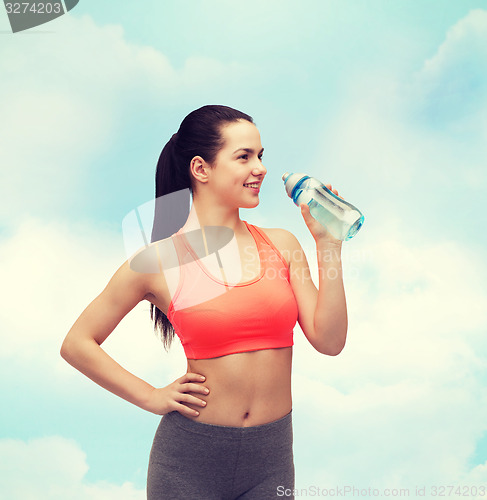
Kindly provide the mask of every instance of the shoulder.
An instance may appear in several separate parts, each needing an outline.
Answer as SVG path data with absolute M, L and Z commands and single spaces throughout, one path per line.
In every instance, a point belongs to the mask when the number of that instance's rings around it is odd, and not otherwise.
M 263 228 L 259 227 L 259 229 L 263 231 L 272 241 L 274 243 L 276 242 L 285 246 L 292 246 L 297 244 L 299 245 L 298 241 L 294 234 L 287 230 L 282 228 Z
M 113 285 L 124 291 L 138 297 L 139 300 L 145 300 L 150 293 L 153 287 L 153 280 L 155 275 L 144 271 L 136 266 L 134 266 L 134 261 L 129 258 L 121 265 L 112 278 Z
M 302 251 L 301 246 L 298 240 L 294 234 L 287 230 L 282 228 L 263 228 L 258 226 L 257 228 L 263 232 L 279 251 L 286 261 L 289 267 L 292 258 L 296 251 Z

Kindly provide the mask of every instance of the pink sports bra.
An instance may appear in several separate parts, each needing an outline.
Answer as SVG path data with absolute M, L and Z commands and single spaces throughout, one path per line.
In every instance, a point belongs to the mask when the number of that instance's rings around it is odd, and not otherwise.
M 255 226 L 244 221 L 256 243 L 260 259 L 260 275 L 252 280 L 230 285 L 212 276 L 190 246 L 185 236 L 173 238 L 176 248 L 180 265 L 180 277 L 178 287 L 170 304 L 167 316 L 180 340 L 188 359 L 207 359 L 242 352 L 293 346 L 293 330 L 298 317 L 297 303 L 290 282 L 289 271 L 285 260 L 263 231 Z

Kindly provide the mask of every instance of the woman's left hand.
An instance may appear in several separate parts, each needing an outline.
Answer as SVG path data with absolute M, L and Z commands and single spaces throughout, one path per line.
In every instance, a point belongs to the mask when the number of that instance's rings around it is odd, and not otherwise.
M 317 243 L 331 243 L 338 246 L 342 246 L 342 241 L 333 237 L 327 229 L 321 224 L 311 215 L 309 206 L 305 203 L 301 203 L 300 206 L 302 215 L 307 226 L 316 242 Z M 326 184 L 327 188 L 340 198 L 343 199 L 338 193 L 337 189 L 332 189 L 332 184 Z

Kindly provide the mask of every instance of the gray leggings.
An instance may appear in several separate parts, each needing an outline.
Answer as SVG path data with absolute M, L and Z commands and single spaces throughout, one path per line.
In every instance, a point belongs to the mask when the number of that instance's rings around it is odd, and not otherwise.
M 155 435 L 149 461 L 147 488 L 147 500 L 262 500 L 278 498 L 278 493 L 288 489 L 294 490 L 293 434 L 292 427 L 292 411 L 278 420 L 262 425 L 247 427 L 222 426 L 199 422 L 184 416 L 174 411 L 163 416 Z

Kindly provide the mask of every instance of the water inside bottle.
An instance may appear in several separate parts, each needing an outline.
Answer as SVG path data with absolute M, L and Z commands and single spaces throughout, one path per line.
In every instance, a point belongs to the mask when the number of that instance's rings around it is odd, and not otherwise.
M 339 218 L 341 214 L 343 214 L 348 204 L 342 200 L 331 191 L 325 186 L 320 186 L 316 188 L 314 195 L 321 204 L 329 210 L 335 211 L 336 214 Z M 329 198 L 331 194 L 331 199 Z
M 322 208 L 323 206 L 312 198 L 308 204 L 311 215 L 330 232 L 333 237 L 337 239 L 343 240 L 344 225 L 342 220 L 341 220 L 327 210 Z
M 334 237 L 343 241 L 349 240 L 358 232 L 362 225 L 365 217 L 353 206 L 340 198 L 323 186 L 315 189 L 312 195 L 313 199 L 313 206 L 317 215 L 311 214 L 326 227 Z

